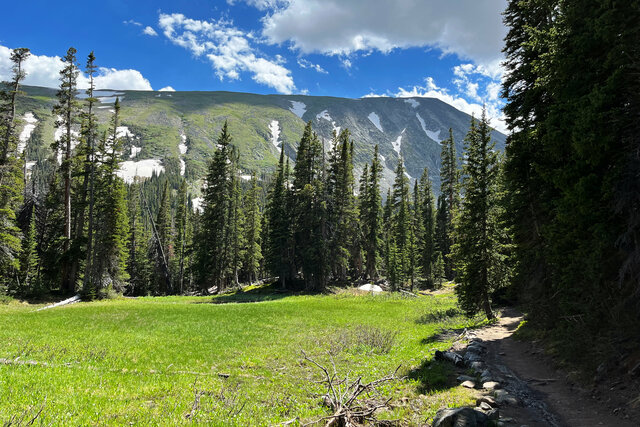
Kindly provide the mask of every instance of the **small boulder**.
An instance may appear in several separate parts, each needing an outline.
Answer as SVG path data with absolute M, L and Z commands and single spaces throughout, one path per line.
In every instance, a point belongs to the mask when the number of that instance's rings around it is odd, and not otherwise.
M 494 408 L 498 406 L 496 402 L 492 397 L 488 396 L 480 396 L 476 401 L 476 406 L 481 406 L 482 402 L 487 404 Z
M 498 405 L 503 405 L 503 404 L 515 406 L 519 404 L 518 399 L 514 397 L 504 390 L 499 389 L 494 392 L 495 399 Z
M 457 377 L 457 381 L 462 382 L 460 383 L 467 381 L 473 381 L 477 380 L 473 377 L 466 375 L 461 375 Z
M 470 388 L 471 389 L 475 388 L 476 385 L 474 381 L 467 380 L 467 381 L 462 382 L 461 385 L 462 386 L 466 388 Z
M 458 408 L 442 409 L 437 412 L 432 425 L 434 427 L 483 427 L 488 425 L 488 416 L 482 412 L 468 407 Z
M 492 390 L 500 388 L 500 383 L 493 381 L 488 381 L 483 383 L 483 389 L 490 390 Z

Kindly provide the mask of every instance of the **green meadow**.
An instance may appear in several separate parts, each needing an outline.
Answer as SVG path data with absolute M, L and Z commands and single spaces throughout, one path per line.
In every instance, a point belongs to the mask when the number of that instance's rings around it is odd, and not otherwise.
M 329 369 L 335 368 L 338 378 L 362 376 L 364 383 L 384 376 L 398 368 L 399 379 L 382 385 L 379 395 L 391 399 L 391 408 L 377 413 L 378 419 L 399 420 L 405 425 L 423 425 L 441 408 L 472 403 L 470 392 L 455 385 L 453 368 L 432 360 L 435 349 L 449 348 L 453 334 L 444 332 L 480 325 L 481 319 L 466 319 L 456 308 L 454 294 L 425 295 L 415 298 L 396 295 L 358 295 L 355 291 L 329 295 L 288 295 L 252 288 L 241 292 L 214 297 L 156 297 L 85 302 L 39 311 L 40 305 L 12 302 L 0 307 L 0 425 L 26 423 L 35 418 L 33 425 L 273 425 L 292 420 L 291 425 L 302 425 L 331 414 L 321 401 L 326 389 L 319 369 L 303 357 L 302 352 Z

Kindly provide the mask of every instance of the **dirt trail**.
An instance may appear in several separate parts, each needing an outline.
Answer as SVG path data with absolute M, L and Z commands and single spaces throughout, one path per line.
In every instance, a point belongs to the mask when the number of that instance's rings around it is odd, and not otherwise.
M 500 409 L 501 415 L 514 418 L 519 425 L 525 424 L 529 426 L 557 426 L 580 427 L 603 426 L 637 426 L 638 423 L 616 417 L 602 403 L 592 399 L 588 392 L 569 382 L 565 373 L 555 369 L 549 358 L 533 348 L 531 343 L 517 341 L 511 337 L 522 320 L 522 315 L 513 309 L 506 309 L 496 325 L 476 331 L 476 335 L 487 347 L 486 363 L 490 370 L 502 378 L 506 390 L 519 399 L 522 405 L 505 406 Z

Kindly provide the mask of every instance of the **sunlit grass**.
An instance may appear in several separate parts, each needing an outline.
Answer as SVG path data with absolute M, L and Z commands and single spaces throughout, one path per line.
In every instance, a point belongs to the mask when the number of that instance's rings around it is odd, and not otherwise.
M 394 407 L 379 416 L 388 419 L 402 419 L 411 426 L 423 423 L 439 408 L 470 403 L 470 393 L 449 383 L 452 376 L 448 366 L 429 362 L 435 349 L 447 348 L 449 343 L 429 340 L 443 328 L 461 328 L 475 324 L 454 310 L 455 300 L 451 294 L 410 298 L 389 295 L 361 296 L 350 295 L 290 296 L 276 293 L 271 301 L 248 303 L 213 304 L 210 297 L 178 297 L 123 299 L 83 303 L 37 312 L 35 306 L 13 303 L 0 306 L 0 357 L 14 362 L 0 365 L 0 425 L 16 415 L 36 412 L 43 406 L 39 419 L 46 423 L 78 425 L 172 425 L 186 423 L 230 425 L 270 425 L 297 418 L 305 422 L 328 414 L 328 409 L 320 405 L 324 386 L 311 381 L 320 379 L 319 371 L 301 358 L 302 349 L 320 363 L 329 364 L 332 357 L 339 373 L 370 380 L 389 374 L 399 365 L 403 366 L 399 372 L 408 378 L 387 385 L 382 392 L 393 398 Z M 193 405 L 196 392 L 201 395 L 199 405 Z M 19 362 L 36 361 L 36 366 Z

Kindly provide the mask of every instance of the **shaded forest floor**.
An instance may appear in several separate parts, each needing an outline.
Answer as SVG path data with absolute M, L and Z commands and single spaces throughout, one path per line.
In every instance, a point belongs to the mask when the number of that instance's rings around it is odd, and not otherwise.
M 322 401 L 326 391 L 320 370 L 302 356 L 302 351 L 324 366 L 335 366 L 338 376 L 372 381 L 393 372 L 399 365 L 398 380 L 382 384 L 379 395 L 392 399 L 386 409 L 376 412 L 378 419 L 397 420 L 404 425 L 425 425 L 440 408 L 474 403 L 474 392 L 458 386 L 452 366 L 431 360 L 436 349 L 449 349 L 458 331 L 483 325 L 483 318 L 467 319 L 456 307 L 456 298 L 450 291 L 416 297 L 386 294 L 374 295 L 352 291 L 326 295 L 294 295 L 261 288 L 248 288 L 241 292 L 211 297 L 145 297 L 86 302 L 36 312 L 44 304 L 8 303 L 0 307 L 0 424 L 18 420 L 57 425 L 178 425 L 182 424 L 233 425 L 271 425 L 291 421 L 290 425 L 300 425 L 331 414 Z

